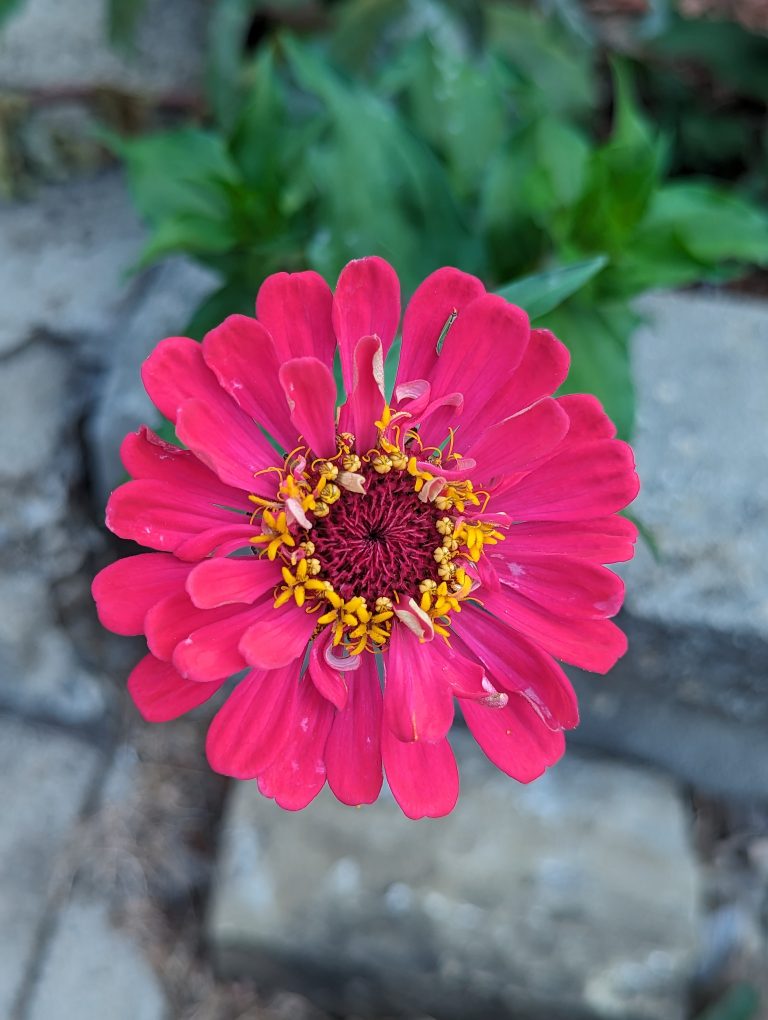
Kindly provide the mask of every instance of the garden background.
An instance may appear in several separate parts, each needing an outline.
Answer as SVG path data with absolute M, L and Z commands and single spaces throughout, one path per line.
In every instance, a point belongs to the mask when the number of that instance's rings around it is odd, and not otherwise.
M 0 756 L 4 777 L 0 856 L 0 1016 L 15 1020 L 264 1020 L 345 1016 L 503 1016 L 549 1020 L 757 1020 L 768 1015 L 768 122 L 768 4 L 763 0 L 551 0 L 539 4 L 422 0 L 145 0 L 0 0 Z M 644 491 L 631 511 L 644 537 L 636 560 L 626 567 L 628 655 L 607 678 L 575 676 L 584 715 L 564 762 L 528 789 L 491 774 L 479 754 L 462 754 L 462 802 L 449 820 L 405 823 L 390 801 L 354 812 L 321 799 L 298 817 L 207 771 L 201 738 L 213 709 L 159 728 L 140 722 L 122 687 L 139 649 L 100 631 L 88 594 L 92 574 L 117 553 L 102 524 L 105 497 L 122 479 L 118 442 L 142 421 L 159 424 L 138 380 L 140 363 L 160 337 L 180 332 L 198 338 L 229 313 L 252 313 L 255 290 L 269 272 L 315 268 L 333 283 L 342 264 L 364 254 L 381 254 L 398 269 L 406 296 L 429 271 L 447 263 L 476 274 L 557 334 L 573 352 L 569 390 L 595 392 L 635 448 Z

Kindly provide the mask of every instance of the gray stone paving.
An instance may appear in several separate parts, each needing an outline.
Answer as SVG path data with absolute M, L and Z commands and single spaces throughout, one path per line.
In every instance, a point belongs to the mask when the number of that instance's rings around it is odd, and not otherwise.
M 415 824 L 405 819 L 389 797 L 356 811 L 322 795 L 306 812 L 291 815 L 260 797 L 253 782 L 236 786 L 225 823 L 219 878 L 210 921 L 210 943 L 223 974 L 252 974 L 261 982 L 309 994 L 330 1010 L 377 1017 L 390 1010 L 450 1017 L 509 1015 L 556 1020 L 576 1017 L 675 1020 L 681 1019 L 696 946 L 699 881 L 689 842 L 689 817 L 674 783 L 640 769 L 573 756 L 530 787 L 519 786 L 496 772 L 459 737 L 463 789 L 457 809 L 446 819 Z
M 24 1020 L 108 1020 L 165 1020 L 169 1015 L 166 1001 L 157 976 L 130 936 L 114 928 L 109 919 L 105 903 L 79 898 L 67 903 L 57 918 L 54 932 L 43 956 L 41 967 Z
M 642 488 L 633 510 L 652 532 L 660 550 L 658 561 L 642 541 L 635 560 L 622 569 L 628 592 L 624 625 L 630 640 L 630 651 L 606 679 L 576 675 L 583 721 L 573 740 L 614 753 L 634 755 L 662 765 L 696 786 L 715 793 L 764 798 L 768 795 L 768 471 L 768 303 L 695 293 L 649 296 L 640 305 L 649 322 L 634 338 L 633 350 L 638 398 L 638 421 L 635 447 Z
M 62 733 L 23 724 L 0 717 L 0 773 L 3 777 L 3 823 L 0 830 L 0 1016 L 11 1020 L 25 990 L 25 983 L 36 964 L 36 955 L 58 887 L 66 876 L 72 834 L 97 774 L 100 758 L 92 748 Z
M 178 97 L 194 97 L 199 90 L 201 75 L 201 53 L 204 43 L 206 5 L 198 0 L 151 0 L 147 15 L 140 26 L 135 52 L 122 54 L 109 47 L 107 40 L 107 6 L 100 0 L 26 0 L 19 13 L 10 18 L 0 38 L 0 87 L 7 89 L 61 91 L 65 97 L 86 88 L 110 88 L 157 97 L 169 93 Z

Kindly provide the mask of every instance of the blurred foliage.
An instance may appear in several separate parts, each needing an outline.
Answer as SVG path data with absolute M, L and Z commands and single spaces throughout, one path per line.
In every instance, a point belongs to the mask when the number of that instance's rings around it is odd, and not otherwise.
M 659 25 L 660 31 L 637 47 L 635 65 L 640 89 L 658 123 L 674 140 L 671 163 L 673 170 L 682 172 L 703 171 L 738 179 L 766 201 L 768 196 L 768 36 L 751 32 L 737 23 L 705 19 L 687 19 L 671 16 Z
M 734 986 L 716 1003 L 697 1016 L 697 1020 L 759 1020 L 760 1012 L 760 1003 L 758 991 L 752 985 L 741 983 Z
M 602 50 L 556 20 L 516 3 L 471 4 L 456 0 L 343 0 L 328 7 L 318 30 L 300 35 L 267 30 L 269 9 L 257 0 L 217 0 L 212 9 L 207 84 L 210 118 L 159 134 L 114 142 L 126 163 L 134 200 L 152 231 L 141 265 L 184 251 L 220 273 L 223 285 L 195 314 L 189 331 L 198 337 L 232 311 L 252 312 L 255 285 L 271 272 L 312 266 L 332 281 L 346 260 L 377 253 L 395 264 L 407 295 L 428 272 L 443 264 L 457 264 L 528 309 L 537 325 L 549 326 L 568 343 L 574 359 L 568 387 L 597 393 L 626 436 L 634 419 L 628 340 L 638 321 L 630 300 L 647 289 L 729 279 L 749 265 L 768 265 L 768 219 L 765 212 L 722 185 L 708 180 L 667 181 L 671 145 L 639 108 L 627 63 L 613 63 L 612 125 L 606 125 Z M 279 10 L 302 9 L 296 1 Z

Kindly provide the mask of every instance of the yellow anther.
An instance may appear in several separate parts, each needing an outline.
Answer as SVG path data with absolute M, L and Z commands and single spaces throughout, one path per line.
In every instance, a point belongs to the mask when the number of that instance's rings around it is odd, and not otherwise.
M 315 544 L 310 540 L 305 540 L 300 543 L 300 547 L 305 553 L 307 557 L 311 557 L 315 551 Z
M 336 502 L 341 496 L 341 491 L 339 487 L 330 481 L 323 488 L 320 493 L 320 497 L 323 502 L 330 505 Z
M 347 432 L 341 432 L 337 437 L 337 444 L 342 449 L 348 451 L 355 446 L 356 440 L 354 434 Z
M 444 495 L 438 495 L 435 500 L 435 505 L 439 510 L 443 511 L 451 509 L 454 505 L 454 500 Z
M 393 466 L 391 458 L 386 454 L 375 454 L 371 461 L 374 471 L 379 474 L 386 474 L 390 472 Z
M 444 536 L 452 534 L 454 530 L 454 521 L 449 517 L 446 516 L 439 519 L 436 523 L 436 528 L 439 533 Z
M 451 555 L 450 551 L 445 549 L 441 546 L 436 548 L 433 553 L 433 557 L 438 564 L 445 562 L 450 559 Z
M 403 470 L 407 467 L 408 459 L 406 455 L 401 451 L 396 448 L 388 453 L 393 467 L 398 470 Z
M 315 576 L 320 573 L 322 568 L 320 560 L 316 558 L 309 558 L 306 560 L 308 571 L 311 576 Z
M 344 455 L 342 459 L 342 468 L 347 472 L 356 473 L 360 471 L 361 465 L 360 457 L 356 454 L 350 453 Z
M 443 537 L 442 544 L 443 548 L 447 549 L 449 552 L 454 553 L 459 549 L 459 543 L 451 535 L 447 535 Z
M 437 589 L 437 582 L 430 578 L 428 578 L 421 581 L 419 585 L 419 591 L 422 593 L 430 592 Z
M 324 518 L 329 514 L 330 510 L 330 506 L 326 503 L 322 501 L 318 501 L 313 511 L 315 516 L 320 518 Z
M 329 481 L 334 481 L 338 475 L 338 466 L 329 460 L 315 462 L 313 466 L 317 472 Z
M 293 547 L 297 544 L 288 530 L 286 514 L 282 512 L 276 515 L 265 509 L 262 516 L 262 525 L 265 530 L 263 534 L 250 539 L 253 544 L 265 546 L 267 555 L 270 560 L 274 561 L 282 545 Z
M 379 597 L 375 600 L 374 607 L 376 613 L 393 612 L 394 608 L 392 600 L 388 597 Z

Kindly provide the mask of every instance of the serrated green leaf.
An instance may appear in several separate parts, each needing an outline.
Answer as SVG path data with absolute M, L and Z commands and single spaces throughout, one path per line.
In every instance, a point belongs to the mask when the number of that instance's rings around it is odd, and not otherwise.
M 229 189 L 239 184 L 239 173 L 227 150 L 223 139 L 215 133 L 189 127 L 123 142 L 121 148 L 127 165 L 129 184 L 139 211 L 150 223 L 157 224 L 176 217 L 195 216 L 223 219 L 229 215 L 230 205 Z
M 592 280 L 608 263 L 607 256 L 600 255 L 574 264 L 531 275 L 506 285 L 497 291 L 500 296 L 524 309 L 533 321 L 552 311 Z
M 635 103 L 626 67 L 614 63 L 615 96 L 613 132 L 608 142 L 592 154 L 587 174 L 587 183 L 575 214 L 572 240 L 582 251 L 604 250 L 613 255 L 621 252 L 632 232 L 644 216 L 661 176 L 663 147 L 641 115 Z

